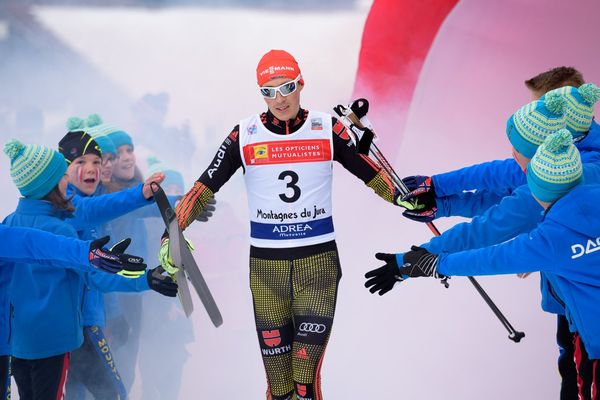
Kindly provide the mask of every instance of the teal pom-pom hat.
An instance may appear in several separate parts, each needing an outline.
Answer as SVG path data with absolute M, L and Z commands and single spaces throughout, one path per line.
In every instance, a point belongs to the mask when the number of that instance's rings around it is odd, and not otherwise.
M 60 181 L 66 172 L 67 164 L 63 155 L 56 151 L 39 145 L 26 145 L 17 140 L 11 140 L 6 143 L 4 147 L 4 152 L 10 159 L 11 164 L 10 169 L 10 175 L 21 194 L 25 197 L 35 199 L 41 199 L 51 192 Z
M 583 170 L 579 150 L 574 146 L 572 134 L 566 129 L 561 129 L 557 133 L 549 135 L 539 147 L 528 165 L 527 172 L 527 179 L 528 185 L 533 195 L 538 199 L 545 202 L 551 203 L 561 197 L 573 188 L 583 182 Z
M 565 128 L 565 113 L 566 101 L 560 93 L 548 93 L 544 98 L 530 103 L 522 107 L 518 110 L 508 119 L 506 130 L 507 136 L 511 144 L 519 153 L 528 158 L 533 157 L 539 145 L 543 143 L 547 136 L 556 132 L 560 129 Z
M 572 134 L 575 139 L 587 134 L 590 129 L 594 115 L 594 106 L 600 98 L 600 88 L 592 83 L 586 83 L 578 88 L 571 86 L 567 86 L 552 90 L 545 95 L 540 100 L 552 93 L 558 93 L 565 99 L 566 103 L 565 111 L 566 127 Z
M 158 158 L 151 156 L 147 158 L 148 171 L 147 169 L 147 178 L 153 174 L 157 172 L 163 172 L 165 175 L 165 179 L 162 184 L 163 187 L 166 187 L 172 184 L 176 185 L 182 190 L 186 189 L 185 188 L 184 182 L 182 174 L 178 171 L 168 166 L 162 162 Z
M 133 149 L 134 145 L 131 136 L 123 130 L 115 126 L 103 123 L 101 117 L 97 114 L 91 114 L 86 121 L 87 126 L 86 131 L 94 138 L 98 135 L 102 134 L 107 136 L 112 142 L 115 148 L 114 152 L 112 151 L 107 151 L 116 154 L 116 150 L 123 145 L 130 145 Z
M 100 148 L 103 154 L 111 154 L 116 155 L 117 151 L 116 147 L 112 140 L 108 137 L 108 133 L 121 131 L 119 129 L 109 124 L 104 124 L 101 118 L 98 114 L 91 114 L 85 121 L 85 131 L 91 136 L 92 136 Z

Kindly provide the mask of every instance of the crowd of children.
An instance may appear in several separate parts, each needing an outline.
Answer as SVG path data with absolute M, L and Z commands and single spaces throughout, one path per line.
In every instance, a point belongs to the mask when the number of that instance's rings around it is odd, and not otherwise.
M 5 143 L 4 152 L 10 159 L 10 175 L 22 196 L 15 211 L 4 219 L 0 231 L 4 240 L 0 260 L 0 399 L 10 399 L 11 374 L 17 385 L 20 399 L 126 399 L 132 382 L 137 356 L 136 328 L 139 335 L 141 295 L 110 297 L 108 293 L 153 291 L 168 297 L 176 297 L 177 285 L 161 266 L 146 270 L 146 263 L 157 265 L 155 252 L 149 255 L 147 235 L 153 235 L 157 244 L 165 225 L 146 232 L 144 219 L 159 216 L 150 187 L 151 182 L 183 186 L 182 177 L 172 182 L 173 171 L 167 174 L 157 169 L 144 180 L 137 166 L 132 138 L 127 132 L 102 122 L 99 116 L 92 115 L 86 119 L 70 118 L 67 123 L 68 132 L 58 143 L 57 150 L 13 140 Z M 112 353 L 111 344 L 124 337 L 129 335 L 121 367 Z M 128 308 L 132 308 L 119 325 L 115 316 Z M 106 326 L 111 329 L 110 337 L 103 335 Z M 173 204 L 179 196 L 169 196 Z M 212 214 L 204 212 L 204 221 Z M 168 301 L 157 297 L 156 303 Z
M 403 213 L 408 218 L 427 223 L 439 217 L 455 215 L 472 217 L 472 221 L 459 224 L 439 236 L 404 253 L 393 254 L 379 253 L 375 256 L 386 264 L 367 273 L 365 286 L 373 293 L 385 294 L 397 283 L 412 277 L 444 277 L 519 273 L 522 278 L 534 271 L 540 271 L 543 310 L 558 315 L 557 340 L 559 348 L 558 368 L 562 378 L 560 399 L 597 399 L 600 374 L 598 363 L 600 356 L 600 270 L 595 270 L 600 263 L 599 243 L 600 229 L 596 207 L 600 190 L 600 126 L 593 120 L 594 106 L 600 97 L 600 89 L 592 83 L 585 83 L 580 72 L 570 67 L 559 67 L 538 75 L 525 82 L 532 93 L 533 101 L 523 106 L 507 119 L 506 134 L 512 148 L 513 158 L 488 162 L 433 176 L 413 176 L 403 179 L 412 191 L 396 201 L 408 209 Z

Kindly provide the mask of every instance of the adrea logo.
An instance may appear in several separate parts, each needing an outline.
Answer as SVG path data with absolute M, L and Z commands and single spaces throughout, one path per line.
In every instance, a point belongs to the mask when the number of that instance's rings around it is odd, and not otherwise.
M 271 347 L 275 347 L 281 344 L 281 337 L 280 332 L 277 328 L 276 330 L 272 330 L 262 331 L 261 333 L 263 338 L 263 342 L 268 346 Z

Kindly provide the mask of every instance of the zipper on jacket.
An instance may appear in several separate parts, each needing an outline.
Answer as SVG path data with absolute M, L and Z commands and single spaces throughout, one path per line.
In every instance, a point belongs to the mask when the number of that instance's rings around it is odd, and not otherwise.
M 12 334 L 12 327 L 14 316 L 14 307 L 12 303 L 10 303 L 9 318 L 9 330 L 8 339 L 8 343 L 9 345 L 11 340 Z

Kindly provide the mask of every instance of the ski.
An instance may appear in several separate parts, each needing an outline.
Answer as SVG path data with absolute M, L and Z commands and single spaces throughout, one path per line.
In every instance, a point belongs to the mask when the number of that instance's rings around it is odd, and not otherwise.
M 159 184 L 153 182 L 151 186 L 154 198 L 169 232 L 169 251 L 175 265 L 179 267 L 178 271 L 175 275 L 179 287 L 180 301 L 187 316 L 191 315 L 193 308 L 193 303 L 187 281 L 190 281 L 206 310 L 214 326 L 217 327 L 223 323 L 223 319 L 218 307 L 199 268 L 198 267 L 181 231 L 178 224 L 175 212 L 172 208 L 164 191 Z
M 356 146 L 358 153 L 367 155 L 371 158 L 379 165 L 401 195 L 409 194 L 409 190 L 388 161 L 374 142 L 377 137 L 370 122 L 368 120 L 366 115 L 368 111 L 369 104 L 366 99 L 360 98 L 353 103 L 356 113 L 351 106 L 347 106 L 339 105 L 333 108 L 340 120 L 349 132 L 349 136 Z M 525 333 L 514 329 L 514 328 L 479 283 L 474 277 L 468 276 L 469 280 L 504 327 L 509 332 L 509 339 L 517 343 L 525 336 Z M 442 234 L 432 222 L 428 222 L 426 225 L 436 237 Z M 447 278 L 442 280 L 445 287 L 449 286 Z

